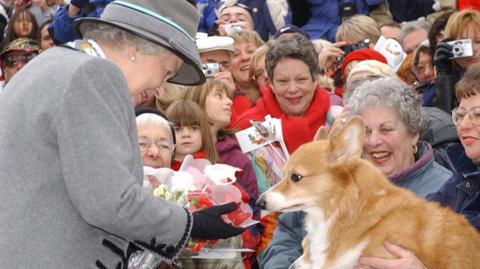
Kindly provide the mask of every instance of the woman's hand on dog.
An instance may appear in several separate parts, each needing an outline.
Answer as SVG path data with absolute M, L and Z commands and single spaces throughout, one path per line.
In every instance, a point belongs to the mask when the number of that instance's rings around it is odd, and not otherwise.
M 427 269 L 423 264 L 414 254 L 414 253 L 395 244 L 388 241 L 385 241 L 384 245 L 387 251 L 399 259 L 389 259 L 374 257 L 367 256 L 363 256 L 359 258 L 357 266 L 354 267 L 354 269 Z

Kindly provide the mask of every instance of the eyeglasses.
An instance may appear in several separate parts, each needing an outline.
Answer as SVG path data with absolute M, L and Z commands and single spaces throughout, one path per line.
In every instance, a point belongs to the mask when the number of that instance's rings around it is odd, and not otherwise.
M 167 141 L 163 140 L 158 140 L 154 142 L 147 140 L 143 139 L 139 139 L 139 146 L 141 151 L 145 151 L 149 149 L 153 145 L 155 145 L 159 151 L 166 151 L 170 152 L 173 151 L 173 145 Z
M 465 109 L 461 107 L 458 107 L 452 110 L 452 117 L 454 125 L 457 126 L 463 121 L 464 117 L 468 114 L 469 118 L 473 125 L 480 125 L 480 107 L 473 107 L 468 110 Z
M 13 55 L 7 56 L 4 60 L 6 67 L 11 68 L 15 67 L 16 66 L 20 63 L 25 64 L 27 63 L 35 57 L 38 55 L 36 54 L 25 54 L 21 55 Z

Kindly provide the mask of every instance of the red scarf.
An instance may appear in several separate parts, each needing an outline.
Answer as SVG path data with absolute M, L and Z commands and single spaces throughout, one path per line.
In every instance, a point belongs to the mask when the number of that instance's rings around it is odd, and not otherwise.
M 311 141 L 319 127 L 325 124 L 328 110 L 330 106 L 329 92 L 318 86 L 315 90 L 315 94 L 308 108 L 303 117 L 287 116 L 281 109 L 271 89 L 269 90 L 262 91 L 263 96 L 258 100 L 255 108 L 259 111 L 264 111 L 266 112 L 262 117 L 269 114 L 274 118 L 280 118 L 281 120 L 284 140 L 288 149 L 289 153 L 293 152 L 301 145 Z
M 173 159 L 171 167 L 174 171 L 178 171 L 180 168 L 183 162 L 184 161 L 174 160 Z M 195 159 L 206 159 L 206 154 L 203 152 L 200 151 L 191 155 Z

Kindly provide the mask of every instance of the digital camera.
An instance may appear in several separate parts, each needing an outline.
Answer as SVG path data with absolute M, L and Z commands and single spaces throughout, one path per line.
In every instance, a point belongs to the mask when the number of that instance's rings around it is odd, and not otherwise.
M 210 78 L 214 76 L 214 74 L 218 73 L 220 67 L 218 63 L 208 63 L 206 64 L 202 64 L 202 70 L 205 76 L 205 77 Z
M 447 43 L 452 46 L 452 47 L 451 51 L 453 56 L 450 58 L 453 59 L 469 57 L 473 56 L 473 52 L 472 43 L 471 39 L 462 39 L 460 40 L 456 40 L 448 42 Z
M 360 49 L 365 48 L 369 48 L 370 40 L 368 39 L 366 39 L 364 40 L 354 44 L 348 45 L 343 46 L 342 49 L 345 52 L 344 57 L 345 57 L 351 52 Z
M 231 35 L 235 32 L 240 31 L 243 29 L 239 23 L 228 23 L 230 24 L 225 24 L 223 25 L 226 33 L 230 36 Z

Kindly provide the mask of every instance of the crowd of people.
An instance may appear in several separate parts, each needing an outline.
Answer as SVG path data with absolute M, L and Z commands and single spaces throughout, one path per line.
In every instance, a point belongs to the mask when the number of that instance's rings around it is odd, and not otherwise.
M 151 253 L 159 258 L 155 268 L 207 268 L 264 269 L 289 268 L 302 253 L 305 212 L 263 213 L 254 204 L 261 194 L 282 178 L 282 165 L 298 147 L 311 141 L 320 127 L 332 128 L 340 115 L 359 115 L 366 125 L 362 157 L 380 170 L 391 183 L 450 209 L 463 216 L 480 232 L 480 46 L 480 7 L 460 1 L 414 1 L 412 9 L 401 8 L 400 1 L 364 0 L 349 1 L 143 0 L 14 0 L 0 4 L 0 26 L 5 29 L 0 46 L 1 83 L 0 96 L 0 201 L 5 207 L 0 212 L 0 258 L 2 266 L 10 268 L 136 268 L 131 261 L 141 253 Z M 252 218 L 259 222 L 245 228 L 225 221 L 225 216 L 240 207 L 235 203 L 219 204 L 192 212 L 175 203 L 155 197 L 152 192 L 161 182 L 143 174 L 143 167 L 179 171 L 189 157 L 203 159 L 213 164 L 226 164 L 240 169 L 234 184 L 242 193 L 242 200 L 252 208 Z M 395 259 L 361 256 L 355 269 L 427 268 L 410 250 L 386 240 L 385 247 Z M 198 259 L 181 256 L 190 237 L 196 240 L 218 240 L 217 248 L 251 249 L 230 259 Z M 245 142 L 234 134 L 251 128 L 270 143 L 245 150 Z M 278 120 L 280 130 L 269 130 L 261 123 L 272 118 Z

